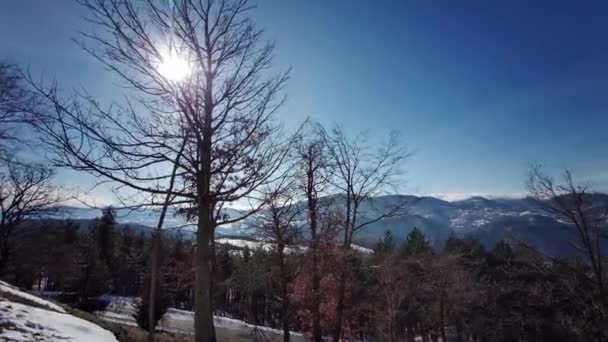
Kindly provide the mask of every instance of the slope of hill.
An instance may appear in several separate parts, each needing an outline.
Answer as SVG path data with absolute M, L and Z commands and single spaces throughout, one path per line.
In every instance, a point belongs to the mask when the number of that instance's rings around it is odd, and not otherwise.
M 388 230 L 400 241 L 404 240 L 409 232 L 415 227 L 420 228 L 434 245 L 438 246 L 451 235 L 477 237 L 489 249 L 499 240 L 524 241 L 552 254 L 572 254 L 568 224 L 546 210 L 538 203 L 527 198 L 513 199 L 492 199 L 481 197 L 472 197 L 464 200 L 449 202 L 436 198 L 399 195 L 377 197 L 363 203 L 360 209 L 360 221 L 373 217 L 375 213 L 400 201 L 406 201 L 408 210 L 406 214 L 398 217 L 393 217 L 371 224 L 356 236 L 356 242 L 369 246 L 377 241 Z M 117 218 L 120 223 L 129 224 L 140 229 L 146 229 L 155 226 L 158 215 L 157 211 L 150 209 L 143 209 L 138 211 L 118 210 Z M 218 237 L 229 235 L 233 237 L 256 237 L 252 228 L 255 216 L 231 225 L 222 226 L 217 229 Z M 56 218 L 65 218 L 89 220 L 100 215 L 100 211 L 95 209 L 65 207 Z M 182 217 L 171 210 L 166 227 L 181 227 L 186 223 Z M 237 209 L 227 209 L 226 215 L 233 217 L 241 214 Z M 331 198 L 335 205 L 342 206 L 340 196 Z M 608 202 L 608 196 L 600 194 L 599 201 Z M 185 234 L 192 234 L 192 228 L 184 228 Z
M 21 291 L 17 288 L 0 281 L 0 341 L 45 341 L 52 342 L 75 341 L 106 342 L 116 342 L 117 340 L 111 332 L 85 320 L 66 313 L 64 309 L 53 303 Z

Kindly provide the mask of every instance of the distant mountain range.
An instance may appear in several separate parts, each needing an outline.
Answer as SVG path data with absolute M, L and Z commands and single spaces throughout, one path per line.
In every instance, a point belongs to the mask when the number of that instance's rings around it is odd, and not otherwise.
M 403 241 L 414 227 L 421 229 L 435 247 L 439 247 L 451 235 L 477 238 L 489 249 L 497 242 L 504 239 L 514 242 L 522 241 L 532 245 L 546 253 L 554 255 L 567 255 L 573 252 L 569 241 L 572 237 L 568 222 L 563 221 L 547 210 L 539 203 L 528 198 L 514 199 L 492 199 L 481 197 L 473 197 L 463 200 L 450 202 L 432 197 L 425 197 L 394 195 L 378 197 L 360 207 L 361 220 L 374 216 L 376 210 L 391 206 L 400 201 L 407 201 L 407 214 L 399 217 L 393 217 L 371 224 L 357 235 L 356 242 L 366 246 L 372 246 L 387 230 L 391 231 L 397 240 Z M 130 210 L 120 209 L 116 212 L 118 222 L 143 229 L 156 226 L 159 212 L 152 209 Z M 256 238 L 251 226 L 254 218 L 250 218 L 237 223 L 219 227 L 217 231 L 218 235 Z M 101 210 L 86 208 L 65 207 L 53 218 L 68 218 L 76 220 L 90 220 L 100 216 Z M 190 235 L 194 227 L 184 227 L 186 223 L 183 217 L 171 211 L 164 224 L 167 228 L 182 227 L 181 231 Z M 228 209 L 225 213 L 231 217 L 240 216 L 237 209 Z M 608 203 L 608 196 L 601 195 L 600 201 Z M 340 205 L 340 198 L 334 198 L 334 204 Z

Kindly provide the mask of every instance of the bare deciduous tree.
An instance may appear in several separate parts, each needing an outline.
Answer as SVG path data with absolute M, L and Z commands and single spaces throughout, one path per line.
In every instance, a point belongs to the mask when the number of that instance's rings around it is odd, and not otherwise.
M 267 206 L 264 215 L 260 216 L 260 221 L 257 226 L 257 230 L 260 236 L 274 245 L 277 258 L 278 269 L 278 274 L 280 285 L 281 309 L 281 322 L 283 330 L 283 341 L 289 342 L 290 338 L 290 324 L 292 316 L 288 287 L 295 278 L 296 275 L 294 271 L 289 269 L 286 259 L 286 248 L 290 247 L 295 249 L 295 245 L 301 236 L 301 227 L 299 221 L 301 211 L 297 203 L 295 195 L 295 181 L 292 174 L 285 174 L 285 178 L 280 182 L 273 186 L 266 192 L 267 200 L 266 199 Z
M 11 251 L 14 246 L 12 240 L 19 225 L 28 220 L 38 218 L 42 215 L 50 214 L 57 209 L 56 205 L 63 200 L 61 194 L 57 188 L 51 185 L 50 181 L 54 174 L 54 170 L 42 164 L 19 161 L 10 156 L 5 156 L 0 159 L 0 163 L 4 164 L 0 169 L 0 274 L 4 275 L 11 256 Z
M 25 141 L 18 132 L 23 128 L 25 123 L 34 119 L 35 117 L 24 115 L 24 110 L 30 110 L 36 107 L 38 98 L 28 91 L 20 70 L 17 66 L 9 63 L 0 61 L 0 153 L 9 154 L 13 152 L 8 151 L 18 147 L 15 143 L 19 143 L 23 144 Z
M 384 202 L 376 206 L 375 196 L 391 193 L 398 193 L 399 181 L 398 177 L 403 174 L 403 165 L 410 154 L 400 141 L 397 132 L 392 132 L 384 145 L 376 149 L 366 140 L 367 134 L 364 132 L 350 139 L 341 127 L 336 127 L 329 132 L 323 134 L 333 172 L 330 182 L 335 186 L 345 200 L 342 247 L 344 266 L 340 268 L 339 281 L 337 292 L 336 320 L 333 333 L 333 341 L 338 342 L 342 336 L 342 327 L 345 305 L 345 292 L 348 275 L 347 259 L 353 239 L 357 232 L 374 223 L 392 217 L 403 215 L 406 210 L 408 203 L 403 197 L 395 197 L 391 203 Z M 363 204 L 367 210 L 363 215 L 361 211 Z
M 157 295 L 157 285 L 159 266 L 160 251 L 162 243 L 162 237 L 164 221 L 168 210 L 172 202 L 176 198 L 171 193 L 175 184 L 179 161 L 183 153 L 186 144 L 186 140 L 185 140 L 178 152 L 169 181 L 167 192 L 163 205 L 162 205 L 157 226 L 153 234 L 153 238 L 151 258 L 150 283 L 148 317 L 148 325 L 149 329 L 148 334 L 148 339 L 150 342 L 154 342 L 155 338 L 155 322 L 156 324 L 155 310 Z
M 480 294 L 475 285 L 478 280 L 462 266 L 462 256 L 455 254 L 445 254 L 443 255 L 434 256 L 428 266 L 427 283 L 435 295 L 435 299 L 433 306 L 435 313 L 435 318 L 442 341 L 448 341 L 446 328 L 452 326 L 457 332 L 459 337 L 458 340 L 462 342 L 461 329 L 464 312 Z
M 391 253 L 378 265 L 373 268 L 378 281 L 374 292 L 377 299 L 373 306 L 373 318 L 377 325 L 378 332 L 383 339 L 390 342 L 397 341 L 400 337 L 401 333 L 401 329 L 398 318 L 399 312 L 402 302 L 406 298 L 407 292 L 403 289 L 406 287 L 404 280 L 407 276 L 405 273 L 405 267 L 400 267 L 398 260 L 394 253 Z
M 29 82 L 51 106 L 44 121 L 36 126 L 45 134 L 45 141 L 54 153 L 53 160 L 58 165 L 84 171 L 117 183 L 118 187 L 146 195 L 145 202 L 152 205 L 162 205 L 167 195 L 173 197 L 172 204 L 189 208 L 190 217 L 197 221 L 197 244 L 195 260 L 195 341 L 215 341 L 211 281 L 214 231 L 217 226 L 236 222 L 259 210 L 263 204 L 257 191 L 260 186 L 269 183 L 286 154 L 273 115 L 284 101 L 281 92 L 288 74 L 270 75 L 274 45 L 262 42 L 262 33 L 246 15 L 251 7 L 246 0 L 206 1 L 183 0 L 175 1 L 151 0 L 136 2 L 124 0 L 80 0 L 90 15 L 88 20 L 96 30 L 82 33 L 80 45 L 127 84 L 129 97 L 137 100 L 105 107 L 87 92 L 79 92 L 68 98 L 63 96 L 56 85 L 47 86 L 29 76 Z M 227 217 L 222 210 L 225 205 L 236 201 L 251 205 L 250 210 L 240 217 Z M 179 66 L 187 65 L 188 72 L 177 80 L 166 74 L 166 63 L 175 63 L 176 58 L 181 59 Z M 178 181 L 170 187 L 173 166 Z M 182 158 L 176 158 L 184 142 Z
M 299 181 L 297 187 L 302 194 L 306 201 L 306 214 L 309 233 L 309 245 L 308 254 L 311 258 L 311 291 L 312 299 L 310 304 L 312 317 L 312 331 L 314 342 L 322 342 L 321 314 L 320 310 L 321 302 L 321 281 L 319 253 L 321 248 L 320 244 L 323 237 L 324 225 L 330 224 L 328 219 L 323 222 L 324 211 L 328 210 L 326 202 L 327 198 L 323 198 L 329 186 L 328 179 L 330 172 L 327 153 L 327 147 L 322 137 L 322 128 L 317 123 L 307 122 L 300 138 L 296 143 L 295 151 L 297 163 L 295 167 L 297 171 L 296 176 Z
M 555 180 L 544 172 L 540 166 L 532 166 L 528 183 L 528 189 L 531 195 L 545 205 L 554 213 L 570 224 L 573 229 L 574 235 L 572 246 L 583 255 L 589 264 L 593 273 L 591 279 L 596 290 L 596 296 L 597 302 L 594 306 L 597 310 L 599 321 L 605 324 L 608 320 L 608 288 L 606 270 L 608 266 L 608 259 L 605 248 L 608 244 L 608 208 L 588 186 L 577 184 L 569 170 L 564 170 L 561 181 Z

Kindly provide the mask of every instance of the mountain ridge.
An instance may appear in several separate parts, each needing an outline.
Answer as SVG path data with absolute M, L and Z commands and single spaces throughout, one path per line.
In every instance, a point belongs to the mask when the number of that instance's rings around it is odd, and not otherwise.
M 486 248 L 491 248 L 499 240 L 528 243 L 549 254 L 558 255 L 568 255 L 574 253 L 569 242 L 572 237 L 569 232 L 568 224 L 543 207 L 542 203 L 527 197 L 521 198 L 489 198 L 481 196 L 473 196 L 463 200 L 450 201 L 430 196 L 400 195 L 387 195 L 375 197 L 361 205 L 360 216 L 361 220 L 372 217 L 377 207 L 384 208 L 404 201 L 408 209 L 406 214 L 398 217 L 390 217 L 370 225 L 358 233 L 355 240 L 362 245 L 370 246 L 383 236 L 386 231 L 390 231 L 398 241 L 404 241 L 408 233 L 415 227 L 423 231 L 434 246 L 439 247 L 449 236 L 470 237 L 479 239 Z M 117 221 L 122 224 L 132 224 L 150 227 L 155 227 L 158 214 L 155 210 L 148 208 L 135 211 L 124 209 L 117 209 Z M 252 226 L 256 217 L 251 217 L 242 221 L 217 228 L 217 234 L 224 235 L 256 237 Z M 70 207 L 66 206 L 53 218 L 62 219 L 93 219 L 101 214 L 100 209 Z M 166 227 L 180 227 L 186 223 L 183 217 L 176 214 L 175 210 L 171 210 L 166 220 Z M 240 211 L 236 209 L 228 209 L 227 215 L 238 215 Z M 608 195 L 598 193 L 602 202 L 608 203 Z M 332 200 L 340 206 L 340 196 L 335 196 Z M 192 228 L 181 231 L 192 232 Z

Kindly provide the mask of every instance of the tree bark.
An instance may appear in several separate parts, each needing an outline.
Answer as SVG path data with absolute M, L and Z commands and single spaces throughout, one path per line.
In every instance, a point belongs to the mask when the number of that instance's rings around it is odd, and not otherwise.
M 161 231 L 158 230 L 154 232 L 152 251 L 151 269 L 150 278 L 150 284 L 148 316 L 148 342 L 154 342 L 155 338 L 155 327 L 156 323 L 155 314 L 155 310 L 157 294 L 158 263 L 158 259 L 161 241 Z M 161 218 L 163 215 L 161 213 Z
M 342 332 L 343 316 L 345 296 L 346 287 L 347 267 L 346 254 L 343 254 L 343 266 L 338 272 L 340 276 L 337 296 L 338 298 L 336 308 L 336 319 L 333 334 L 333 342 L 339 342 Z M 350 246 L 350 236 L 352 231 L 351 222 L 351 193 L 348 189 L 346 199 L 346 220 L 344 230 L 343 252 L 347 253 Z
M 212 289 L 212 282 L 214 225 L 211 194 L 211 170 L 212 136 L 213 132 L 212 125 L 214 105 L 212 96 L 213 84 L 213 77 L 207 70 L 206 75 L 206 89 L 204 95 L 204 105 L 203 135 L 200 143 L 201 159 L 200 170 L 197 176 L 198 203 L 198 215 L 197 238 L 195 269 L 195 342 L 216 342 L 213 320 Z
M 283 342 L 290 342 L 289 315 L 289 304 L 288 281 L 287 271 L 286 269 L 284 257 L 284 246 L 281 244 L 279 247 L 279 257 L 281 277 L 281 294 L 282 298 L 281 311 L 281 316 L 283 332 Z
M 347 266 L 345 261 L 342 268 L 339 272 L 340 275 L 338 291 L 338 298 L 336 306 L 336 320 L 334 328 L 333 337 L 333 342 L 339 342 L 341 337 L 342 332 L 342 328 L 344 307 L 346 286 L 346 279 L 347 273 L 346 268 Z M 345 250 L 346 253 L 346 247 Z
M 445 326 L 445 317 L 444 300 L 443 289 L 440 298 L 440 330 L 442 341 L 443 342 L 447 341 Z
M 318 251 L 316 250 L 316 242 L 312 242 L 315 246 L 313 249 L 313 258 L 312 262 L 313 270 L 312 281 L 313 303 L 313 308 L 312 312 L 313 316 L 313 338 L 315 342 L 322 342 L 321 320 L 320 317 L 320 277 L 318 267 Z
M 211 267 L 212 259 L 211 252 L 212 226 L 209 214 L 209 208 L 200 207 L 199 211 L 200 213 L 197 234 L 197 243 L 195 257 L 195 334 L 195 342 L 216 342 L 213 320 L 212 300 L 211 279 Z

